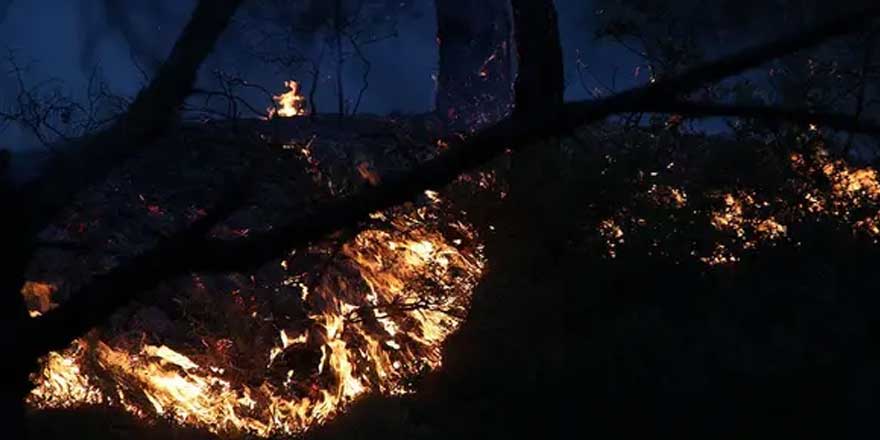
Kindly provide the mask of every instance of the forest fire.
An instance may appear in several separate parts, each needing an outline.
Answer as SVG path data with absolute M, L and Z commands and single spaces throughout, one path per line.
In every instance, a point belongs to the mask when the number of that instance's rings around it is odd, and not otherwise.
M 263 437 L 299 433 L 338 414 L 351 402 L 365 393 L 401 394 L 411 391 L 411 379 L 441 365 L 441 342 L 459 326 L 467 311 L 471 293 L 484 268 L 483 250 L 470 226 L 445 215 L 442 198 L 435 194 L 429 205 L 406 209 L 400 208 L 375 216 L 388 219 L 389 227 L 366 229 L 333 249 L 329 244 L 294 253 L 279 265 L 283 269 L 305 268 L 312 270 L 282 278 L 278 283 L 300 290 L 294 301 L 303 311 L 304 319 L 279 323 L 277 319 L 256 311 L 249 317 L 255 324 L 276 319 L 272 326 L 280 328 L 268 344 L 254 343 L 247 357 L 261 359 L 246 373 L 205 347 L 171 347 L 147 335 L 91 334 L 74 342 L 66 351 L 51 354 L 42 361 L 42 371 L 33 378 L 36 385 L 28 404 L 37 409 L 105 405 L 120 408 L 146 420 L 162 418 L 227 436 L 254 435 Z M 330 257 L 321 267 L 313 267 L 304 255 L 310 252 Z M 205 287 L 202 278 L 196 278 L 197 287 Z
M 287 92 L 273 97 L 273 100 L 276 104 L 267 109 L 269 119 L 276 117 L 293 117 L 306 115 L 308 114 L 306 106 L 305 97 L 300 94 L 300 84 L 296 81 L 291 80 L 284 83 L 288 90 Z
M 617 257 L 624 242 L 624 235 L 648 235 L 673 222 L 685 220 L 709 225 L 711 229 L 704 238 L 709 244 L 699 248 L 695 242 L 688 243 L 690 255 L 711 266 L 732 264 L 742 260 L 743 253 L 782 241 L 796 243 L 799 239 L 790 235 L 790 229 L 808 222 L 825 221 L 838 224 L 854 233 L 866 234 L 876 241 L 880 231 L 880 182 L 875 168 L 854 166 L 841 159 L 835 159 L 822 147 L 809 154 L 791 153 L 781 164 L 789 168 L 792 177 L 777 189 L 777 193 L 735 186 L 717 190 L 705 190 L 696 196 L 694 202 L 684 189 L 666 185 L 652 184 L 642 193 L 636 193 L 636 200 L 647 200 L 649 204 L 622 210 L 614 217 L 603 220 L 595 227 L 610 258 Z M 633 216 L 636 211 L 643 215 L 659 207 L 661 218 L 653 221 L 651 226 L 639 216 Z M 656 246 L 662 247 L 662 241 L 655 238 Z M 683 217 L 681 211 L 686 208 L 689 213 Z
M 311 2 L 222 0 L 127 2 L 74 0 L 46 22 L 39 2 L 0 1 L 0 31 L 8 41 L 0 113 L 0 194 L 6 258 L 0 276 L 3 293 L 3 439 L 432 439 L 754 437 L 754 430 L 782 437 L 869 437 L 880 402 L 873 360 L 880 356 L 876 345 L 880 248 L 880 2 L 727 2 L 613 0 L 357 1 Z

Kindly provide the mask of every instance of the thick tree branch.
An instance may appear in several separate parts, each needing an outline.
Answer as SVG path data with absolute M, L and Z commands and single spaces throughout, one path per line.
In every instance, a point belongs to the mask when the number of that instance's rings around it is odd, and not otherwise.
M 28 318 L 19 290 L 35 244 L 35 238 L 80 191 L 90 184 L 101 181 L 112 169 L 156 139 L 172 125 L 178 109 L 190 92 L 200 66 L 208 55 L 240 4 L 241 0 L 205 0 L 200 2 L 168 58 L 151 84 L 141 91 L 126 113 L 108 129 L 82 140 L 71 150 L 57 157 L 40 178 L 21 188 L 14 188 L 7 182 L 0 182 L 0 200 L 8 210 L 0 221 L 4 235 L 2 241 L 9 257 L 0 270 L 0 291 L 3 297 L 0 327 L 9 335 L 0 345 L 10 358 L 1 370 L 3 378 L 0 406 L 20 409 L 30 385 L 28 375 L 35 366 L 36 359 L 50 348 L 63 345 L 85 331 L 89 322 L 101 322 L 115 310 L 133 298 L 127 295 L 114 295 L 121 286 L 131 285 L 135 291 L 142 291 L 166 276 L 161 263 L 156 257 L 193 241 L 184 234 L 172 245 L 161 246 L 162 252 L 156 252 L 138 261 L 141 265 L 135 270 L 128 267 L 98 281 L 88 289 L 88 293 L 100 293 L 91 298 L 81 297 L 61 313 L 39 322 Z M 21 419 L 12 425 L 11 437 L 20 438 L 24 435 Z
M 53 220 L 60 210 L 69 205 L 72 199 L 84 188 L 105 178 L 109 172 L 123 161 L 141 151 L 146 145 L 155 140 L 174 123 L 177 111 L 191 91 L 200 66 L 211 52 L 216 42 L 243 0 L 204 0 L 199 2 L 189 22 L 153 81 L 140 92 L 123 117 L 106 130 L 84 139 L 54 160 L 40 178 L 22 189 L 25 195 L 21 198 L 30 204 L 25 207 L 29 217 L 30 235 L 37 234 Z
M 855 31 L 871 22 L 880 10 L 880 6 L 874 6 L 858 14 L 846 16 L 793 36 L 745 50 L 717 61 L 704 64 L 674 77 L 599 100 L 564 104 L 557 118 L 548 119 L 546 114 L 536 113 L 530 118 L 506 119 L 450 148 L 438 157 L 401 176 L 386 178 L 382 184 L 345 199 L 331 201 L 301 216 L 299 220 L 268 232 L 232 242 L 212 242 L 204 248 L 203 257 L 193 262 L 193 270 L 222 271 L 246 270 L 264 263 L 292 248 L 363 220 L 371 213 L 410 201 L 425 189 L 441 187 L 451 182 L 461 173 L 479 167 L 508 149 L 514 150 L 552 136 L 571 133 L 574 129 L 618 113 L 673 101 L 672 96 L 698 88 L 707 82 L 717 81 L 774 59 L 820 43 L 830 38 Z
M 231 176 L 227 180 L 230 184 L 219 204 L 208 214 L 181 232 L 161 240 L 155 248 L 124 263 L 106 274 L 97 276 L 90 284 L 73 294 L 72 299 L 60 307 L 36 319 L 26 320 L 24 334 L 29 335 L 27 349 L 35 358 L 49 351 L 63 349 L 75 338 L 102 323 L 117 310 L 127 304 L 139 294 L 154 288 L 164 281 L 187 272 L 185 265 L 193 258 L 199 258 L 198 250 L 204 243 L 206 234 L 216 225 L 242 207 L 253 184 L 254 176 L 249 176 L 241 181 L 236 181 Z

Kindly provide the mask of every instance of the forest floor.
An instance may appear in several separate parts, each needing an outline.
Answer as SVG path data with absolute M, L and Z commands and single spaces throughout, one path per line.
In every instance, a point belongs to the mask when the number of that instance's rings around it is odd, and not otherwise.
M 880 310 L 878 252 L 873 242 L 830 220 L 804 222 L 807 226 L 788 225 L 788 238 L 738 255 L 736 264 L 708 265 L 698 257 L 674 250 L 682 241 L 668 236 L 699 236 L 687 243 L 702 241 L 712 227 L 676 210 L 671 224 L 657 220 L 673 210 L 643 214 L 636 211 L 640 188 L 659 188 L 656 184 L 625 185 L 615 165 L 634 175 L 665 167 L 672 162 L 654 149 L 622 152 L 609 161 L 607 151 L 593 151 L 578 174 L 504 201 L 487 197 L 458 200 L 484 238 L 489 269 L 477 288 L 470 314 L 461 329 L 446 342 L 443 368 L 430 375 L 413 395 L 391 397 L 371 396 L 359 400 L 346 413 L 304 435 L 314 439 L 573 438 L 577 436 L 626 437 L 638 434 L 677 434 L 690 437 L 736 438 L 759 435 L 825 435 L 848 439 L 878 429 L 872 421 L 880 389 L 880 358 L 873 343 Z M 340 129 L 327 120 L 316 126 L 303 121 L 279 128 L 270 138 L 333 143 L 340 157 L 321 159 L 340 168 L 337 176 L 347 175 L 360 160 L 400 167 L 412 158 L 411 150 L 396 160 L 382 160 L 402 145 L 433 146 L 436 132 L 425 120 L 396 122 L 365 118 Z M 151 425 L 107 409 L 84 408 L 35 412 L 31 417 L 34 438 L 140 439 L 144 438 L 209 439 L 213 436 L 157 423 Z M 242 168 L 242 142 L 220 142 L 223 155 L 210 148 L 211 167 L 200 158 L 171 161 L 161 153 L 139 159 L 215 176 L 224 168 Z M 688 206 L 700 203 L 699 190 L 709 194 L 728 184 L 688 173 L 671 176 L 664 184 L 688 186 Z M 623 240 L 606 240 L 601 233 L 605 221 L 623 211 L 618 224 L 666 224 Z M 768 186 L 765 168 L 745 166 L 752 174 L 730 179 L 757 191 Z M 557 189 L 561 195 L 530 206 L 542 208 L 531 220 L 523 220 L 523 199 L 538 199 Z M 258 143 L 265 126 L 245 127 L 246 138 Z M 729 175 L 701 160 L 701 176 Z M 157 173 L 147 187 L 174 182 Z M 42 273 L 58 267 L 48 256 Z M 535 226 L 563 225 L 557 230 L 535 230 Z M 617 244 L 616 253 L 609 258 L 608 242 Z M 271 190 L 265 198 L 282 197 Z M 259 164 L 266 156 L 252 157 Z

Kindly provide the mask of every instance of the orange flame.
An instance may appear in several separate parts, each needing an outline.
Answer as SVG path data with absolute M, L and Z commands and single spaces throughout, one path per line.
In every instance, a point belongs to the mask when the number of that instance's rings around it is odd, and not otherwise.
M 285 81 L 285 86 L 289 90 L 281 95 L 273 96 L 273 99 L 277 105 L 269 107 L 267 110 L 269 120 L 275 116 L 284 117 L 289 117 L 302 116 L 307 114 L 307 110 L 305 104 L 305 97 L 300 94 L 300 86 L 298 82 L 293 80 L 289 81 Z
M 74 407 L 84 405 L 113 405 L 141 417 L 162 417 L 219 434 L 269 436 L 298 434 L 333 417 L 359 396 L 372 392 L 395 394 L 409 393 L 408 380 L 425 369 L 441 366 L 441 342 L 458 327 L 469 305 L 471 292 L 485 267 L 481 249 L 470 227 L 460 222 L 440 222 L 438 216 L 444 211 L 438 194 L 431 205 L 405 211 L 401 209 L 386 213 L 392 225 L 388 230 L 367 229 L 342 246 L 339 257 L 355 271 L 359 279 L 353 281 L 351 271 L 325 271 L 316 283 L 302 284 L 302 298 L 309 313 L 306 331 L 295 333 L 279 330 L 279 343 L 266 354 L 265 368 L 281 368 L 280 358 L 302 349 L 322 354 L 313 371 L 288 370 L 282 383 L 267 376 L 259 385 L 243 381 L 207 355 L 182 353 L 164 345 L 133 341 L 121 344 L 76 342 L 68 349 L 44 358 L 42 371 L 33 378 L 37 385 L 27 401 L 36 408 Z M 457 238 L 449 242 L 437 228 L 450 226 Z

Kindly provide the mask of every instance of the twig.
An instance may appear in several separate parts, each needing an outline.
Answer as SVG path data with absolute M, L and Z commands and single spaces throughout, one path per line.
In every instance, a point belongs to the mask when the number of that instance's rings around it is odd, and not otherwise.
M 854 133 L 873 134 L 880 134 L 880 124 L 862 121 L 850 115 L 836 113 L 814 112 L 800 110 L 761 106 L 735 105 L 681 101 L 665 101 L 661 102 L 649 102 L 633 107 L 656 113 L 671 113 L 693 118 L 698 117 L 715 117 L 720 116 L 791 122 L 805 124 L 813 124 Z

